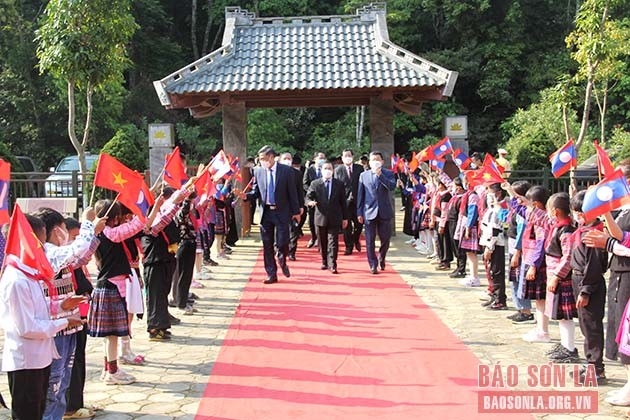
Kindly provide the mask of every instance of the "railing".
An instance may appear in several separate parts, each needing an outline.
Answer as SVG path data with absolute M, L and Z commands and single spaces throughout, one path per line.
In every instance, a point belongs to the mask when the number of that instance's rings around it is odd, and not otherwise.
M 528 181 L 533 185 L 540 185 L 549 190 L 551 194 L 562 191 L 569 192 L 570 188 L 570 178 L 568 174 L 558 178 L 554 178 L 547 167 L 546 169 L 534 170 L 513 170 L 510 174 L 509 181 L 512 183 L 519 180 L 524 180 Z M 586 188 L 599 182 L 597 175 L 580 175 L 575 176 L 578 190 L 586 189 Z
M 18 198 L 24 199 L 63 198 L 76 198 L 76 208 L 74 212 L 74 216 L 78 216 L 83 207 L 83 197 L 84 188 L 90 196 L 93 185 L 93 173 L 83 174 L 76 171 L 62 174 L 47 172 L 15 172 L 11 173 L 10 189 L 9 194 L 9 206 L 11 209 Z M 114 198 L 116 193 L 105 189 L 97 188 L 94 197 L 95 201 L 104 198 Z M 47 179 L 53 175 L 55 179 Z

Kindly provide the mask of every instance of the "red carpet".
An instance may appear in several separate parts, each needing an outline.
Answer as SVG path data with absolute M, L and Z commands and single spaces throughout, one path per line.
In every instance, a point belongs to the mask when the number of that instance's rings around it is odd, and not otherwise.
M 210 377 L 196 419 L 318 419 L 392 419 L 401 420 L 427 418 L 440 419 L 532 419 L 527 415 L 483 415 L 477 413 L 477 368 L 479 361 L 454 335 L 389 266 L 379 276 L 368 273 L 365 252 L 339 258 L 339 276 L 320 270 L 317 249 L 306 250 L 301 242 L 297 262 L 290 262 L 292 276 L 286 280 L 279 272 L 280 283 L 265 286 L 261 282 L 265 277 L 261 254 L 253 271 Z

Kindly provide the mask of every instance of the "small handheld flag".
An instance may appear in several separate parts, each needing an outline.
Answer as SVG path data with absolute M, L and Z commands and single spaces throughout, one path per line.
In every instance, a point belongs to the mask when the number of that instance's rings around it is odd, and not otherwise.
M 590 187 L 587 191 L 583 201 L 582 210 L 585 220 L 589 221 L 605 213 L 626 205 L 630 204 L 630 188 L 626 179 L 620 168 L 609 175 L 596 185 Z
M 571 139 L 549 157 L 551 164 L 551 171 L 554 177 L 557 178 L 563 175 L 571 169 L 577 167 L 577 156 L 574 141 Z

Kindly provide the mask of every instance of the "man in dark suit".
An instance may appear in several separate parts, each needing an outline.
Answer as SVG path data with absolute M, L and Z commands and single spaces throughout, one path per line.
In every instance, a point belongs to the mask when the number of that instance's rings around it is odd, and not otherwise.
M 347 149 L 342 152 L 342 164 L 337 166 L 334 171 L 334 177 L 344 183 L 348 210 L 348 221 L 347 226 L 344 231 L 345 255 L 350 255 L 355 247 L 357 251 L 361 251 L 360 236 L 364 225 L 357 221 L 356 200 L 360 175 L 364 170 L 363 166 L 355 163 L 352 150 Z
M 302 183 L 303 176 L 300 170 L 294 167 L 293 166 L 293 157 L 291 153 L 285 152 L 280 155 L 279 163 L 288 166 L 294 170 L 294 177 L 298 194 L 298 199 L 300 210 L 300 220 L 298 221 L 292 220 L 290 224 L 290 234 L 288 254 L 289 260 L 294 261 L 296 260 L 296 253 L 298 240 L 301 233 L 300 223 L 304 215 L 304 193 Z
M 391 200 L 390 194 L 396 186 L 396 180 L 392 171 L 383 168 L 383 157 L 381 152 L 373 151 L 369 157 L 370 170 L 362 173 L 359 180 L 356 205 L 358 222 L 364 223 L 368 263 L 372 274 L 378 274 L 377 265 L 384 271 L 386 254 L 389 247 L 392 231 L 392 220 L 394 216 L 394 211 Z M 379 237 L 380 246 L 378 258 L 375 253 L 375 237 L 377 233 Z
M 335 275 L 337 272 L 338 239 L 340 228 L 346 228 L 347 224 L 347 212 L 345 188 L 342 182 L 333 178 L 333 167 L 331 162 L 325 162 L 321 169 L 322 177 L 313 181 L 310 186 L 307 192 L 307 206 L 314 208 L 315 212 L 314 221 L 318 229 L 319 247 L 322 260 L 321 270 L 329 268 Z
M 321 167 L 326 161 L 326 155 L 322 152 L 317 152 L 314 156 L 314 163 L 308 167 L 304 174 L 303 181 L 304 192 L 308 191 L 311 184 L 315 179 L 321 178 Z M 308 249 L 314 247 L 317 243 L 317 230 L 314 221 L 314 208 L 308 208 L 308 217 L 309 229 L 311 233 L 311 238 L 307 245 Z
M 299 221 L 300 209 L 294 171 L 291 167 L 276 163 L 275 158 L 276 152 L 269 146 L 264 146 L 258 151 L 258 156 L 261 166 L 254 169 L 255 180 L 251 192 L 245 194 L 241 192 L 241 196 L 244 201 L 259 199 L 263 208 L 260 225 L 261 237 L 263 244 L 264 263 L 266 272 L 268 276 L 264 283 L 269 284 L 277 282 L 277 267 L 274 252 L 276 247 L 278 263 L 285 277 L 290 277 L 290 272 L 286 260 L 288 254 L 289 238 L 289 226 L 292 218 Z

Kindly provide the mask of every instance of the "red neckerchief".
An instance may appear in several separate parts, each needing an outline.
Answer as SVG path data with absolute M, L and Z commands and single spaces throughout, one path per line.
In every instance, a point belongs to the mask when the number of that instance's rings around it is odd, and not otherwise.
M 35 281 L 43 281 L 46 285 L 48 289 L 48 295 L 50 303 L 50 313 L 55 315 L 56 311 L 54 310 L 53 301 L 57 295 L 57 291 L 52 280 L 48 278 L 43 276 L 40 272 L 35 270 L 34 269 L 35 273 L 30 273 L 26 271 L 18 265 L 16 261 L 11 258 L 6 262 L 6 265 L 9 265 L 17 270 L 21 272 L 28 278 Z
M 566 218 L 562 220 L 561 221 L 557 219 L 549 232 L 549 234 L 545 240 L 544 247 L 545 251 L 547 249 L 555 233 L 559 229 L 562 227 L 567 226 L 571 224 L 571 220 L 570 218 Z

